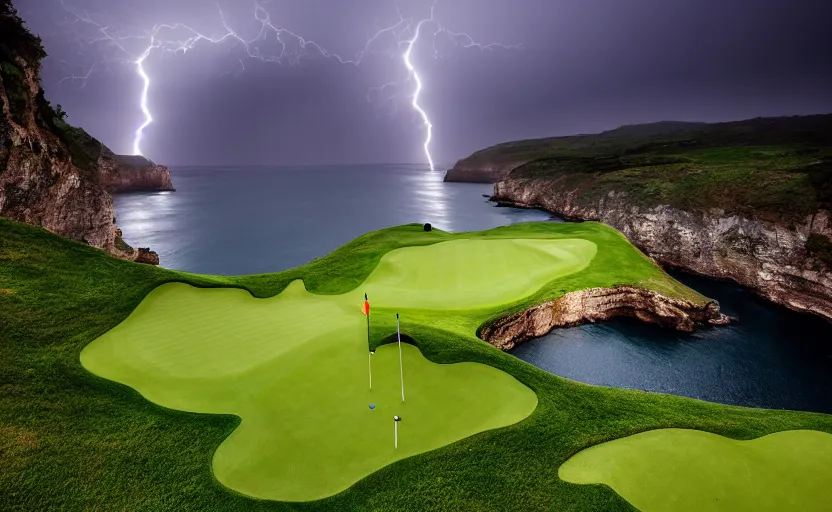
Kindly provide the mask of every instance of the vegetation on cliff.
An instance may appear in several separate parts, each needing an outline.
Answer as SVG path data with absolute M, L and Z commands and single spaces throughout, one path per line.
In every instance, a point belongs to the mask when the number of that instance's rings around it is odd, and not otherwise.
M 25 125 L 28 108 L 29 83 L 27 83 L 26 68 L 32 68 L 36 77 L 39 72 L 41 60 L 47 56 L 40 38 L 32 34 L 26 27 L 10 0 L 0 0 L 0 77 L 9 100 L 10 115 L 18 124 Z M 45 97 L 43 89 L 39 87 L 36 97 L 35 120 L 40 127 L 52 130 L 60 135 L 68 129 L 63 120 L 67 116 L 59 104 L 55 109 Z M 74 137 L 61 137 L 73 150 Z
M 119 175 L 120 167 L 111 151 L 81 128 L 71 126 L 65 121 L 66 115 L 60 105 L 53 107 L 45 97 L 39 76 L 41 61 L 46 55 L 40 39 L 28 30 L 9 0 L 0 0 L 0 105 L 9 107 L 0 109 L 0 215 L 46 228 L 53 232 L 81 241 L 105 250 L 118 257 L 153 262 L 158 258 L 148 251 L 135 251 L 124 242 L 115 224 L 112 200 L 104 186 L 110 186 L 113 175 Z M 168 189 L 172 188 L 167 167 L 153 166 L 153 177 Z M 144 170 L 135 174 L 143 180 Z
M 279 510 L 632 510 L 631 506 L 607 487 L 571 485 L 558 478 L 558 467 L 580 449 L 655 428 L 674 427 L 694 428 L 743 440 L 782 430 L 808 428 L 832 433 L 832 415 L 729 407 L 679 397 L 583 385 L 547 373 L 475 339 L 448 328 L 446 317 L 435 318 L 428 328 L 424 322 L 403 324 L 403 329 L 429 360 L 440 363 L 481 362 L 509 373 L 538 394 L 538 406 L 528 419 L 507 428 L 486 432 L 385 467 L 332 498 L 308 503 L 287 503 L 253 500 L 219 486 L 210 469 L 213 452 L 240 423 L 235 416 L 184 413 L 154 405 L 130 388 L 93 376 L 82 368 L 78 357 L 83 347 L 125 319 L 149 292 L 164 282 L 179 281 L 202 287 L 228 286 L 246 289 L 258 298 L 279 294 L 294 279 L 303 279 L 308 291 L 318 294 L 341 294 L 361 284 L 386 252 L 403 245 L 423 245 L 462 236 L 435 231 L 423 232 L 421 226 L 402 226 L 368 234 L 305 266 L 279 273 L 239 277 L 204 276 L 156 268 L 110 258 L 98 250 L 27 225 L 0 219 L 0 370 L 0 488 L 1 500 L 8 509 Z M 484 232 L 481 236 L 539 238 L 544 231 L 570 237 L 615 236 L 623 248 L 626 243 L 616 232 L 594 223 L 553 225 L 521 225 Z M 661 271 L 647 260 L 622 259 L 610 237 L 611 256 L 594 258 L 595 278 L 608 284 L 634 265 L 645 272 L 641 278 L 661 278 Z M 535 296 L 512 306 L 519 309 L 561 293 L 563 283 L 554 283 Z M 373 325 L 373 344 L 381 343 L 394 328 L 389 318 Z
M 686 210 L 722 209 L 727 212 L 770 220 L 793 220 L 832 205 L 832 115 L 760 119 L 718 124 L 686 123 L 660 123 L 625 127 L 600 134 L 510 142 L 480 151 L 460 163 L 515 161 L 526 162 L 509 173 L 508 178 L 559 180 L 565 190 L 578 190 L 577 200 L 586 205 L 594 204 L 611 191 L 626 192 L 633 205 L 652 207 L 662 204 Z

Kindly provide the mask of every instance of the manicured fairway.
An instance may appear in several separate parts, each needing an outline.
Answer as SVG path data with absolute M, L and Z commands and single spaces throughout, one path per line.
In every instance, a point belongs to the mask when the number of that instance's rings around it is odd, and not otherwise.
M 559 470 L 559 476 L 569 482 L 585 484 L 607 484 L 643 512 L 750 511 L 793 512 L 830 511 L 832 493 L 832 435 L 816 431 L 800 430 L 779 432 L 748 441 L 740 441 L 701 431 L 682 429 L 660 429 L 641 433 L 588 448 L 569 459 Z
M 198 275 L 113 259 L 103 252 L 34 227 L 0 218 L 0 500 L 5 510 L 258 510 L 279 512 L 414 511 L 632 511 L 633 505 L 607 485 L 579 485 L 559 478 L 559 468 L 581 450 L 643 432 L 675 426 L 712 432 L 734 439 L 752 439 L 787 430 L 832 432 L 832 415 L 724 406 L 675 396 L 585 385 L 552 375 L 478 340 L 477 329 L 485 323 L 585 288 L 631 285 L 704 306 L 710 300 L 672 279 L 616 231 L 598 223 L 527 223 L 470 233 L 427 232 L 413 224 L 368 233 L 303 266 L 276 273 L 246 276 Z M 829 487 L 791 484 L 788 478 L 829 478 L 830 469 L 815 469 L 810 476 L 787 458 L 776 463 L 791 472 L 781 474 L 783 494 L 808 510 L 829 496 Z M 712 489 L 698 474 L 670 486 L 661 480 L 700 452 L 667 456 L 652 488 L 659 502 L 679 485 L 691 493 Z M 366 291 L 372 302 L 371 346 L 376 348 L 373 392 L 366 389 L 367 348 L 360 306 Z M 415 345 L 404 347 L 405 405 L 399 396 L 397 346 L 387 344 L 395 332 L 395 312 L 401 313 L 402 331 Z M 747 503 L 777 487 L 750 485 L 728 501 Z M 402 415 L 400 451 L 392 450 L 392 414 Z M 810 461 L 825 449 L 809 437 L 803 460 Z M 766 472 L 771 458 L 756 457 L 747 469 Z M 730 446 L 756 446 L 744 440 Z M 407 263 L 400 273 L 389 270 Z
M 368 354 L 365 319 L 359 309 L 365 290 L 378 308 L 469 309 L 509 303 L 533 293 L 544 284 L 584 268 L 595 256 L 596 244 L 583 240 L 463 240 L 399 249 L 386 254 L 361 288 L 339 295 L 317 295 L 306 292 L 302 280 L 293 281 L 279 296 L 258 300 L 245 291 L 233 289 L 199 289 L 175 282 L 153 290 L 125 321 L 82 350 L 81 363 L 92 373 L 133 387 L 150 400 L 164 406 L 192 412 L 236 414 L 243 422 L 214 454 L 213 470 L 220 483 L 251 496 L 287 501 L 305 501 L 333 495 L 393 461 L 443 446 L 476 433 L 516 423 L 532 413 L 537 403 L 536 394 L 509 375 L 480 363 L 439 365 L 428 362 L 414 346 L 403 346 L 406 402 L 401 403 L 397 346 L 384 345 L 373 355 L 374 387 L 369 391 Z M 393 414 L 402 416 L 400 449 L 393 448 Z
M 594 243 L 580 239 L 547 240 L 543 239 L 491 240 L 462 239 L 423 247 L 411 247 L 395 250 L 386 254 L 365 284 L 380 305 L 441 310 L 456 309 L 463 310 L 499 306 L 531 295 L 549 281 L 575 273 L 588 266 L 598 249 Z

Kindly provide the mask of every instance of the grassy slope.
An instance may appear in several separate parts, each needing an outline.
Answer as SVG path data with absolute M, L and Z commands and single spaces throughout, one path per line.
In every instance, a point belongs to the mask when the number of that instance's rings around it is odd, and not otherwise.
M 634 203 L 646 206 L 667 204 L 686 209 L 722 208 L 728 211 L 774 219 L 794 220 L 819 208 L 832 206 L 832 115 L 761 119 L 719 124 L 662 124 L 625 127 L 601 134 L 522 141 L 501 144 L 476 153 L 467 159 L 473 165 L 478 162 L 528 161 L 509 175 L 513 178 L 561 179 L 569 189 L 581 189 L 579 201 L 594 203 L 611 190 L 627 192 Z
M 214 450 L 238 423 L 237 417 L 188 414 L 155 406 L 130 389 L 90 375 L 79 365 L 79 353 L 85 345 L 125 318 L 150 290 L 164 282 L 179 280 L 200 286 L 241 286 L 262 297 L 278 294 L 293 279 L 301 277 L 314 293 L 340 294 L 359 285 L 386 252 L 403 244 L 418 245 L 449 239 L 454 235 L 440 232 L 422 233 L 416 225 L 371 233 L 306 266 L 281 273 L 237 278 L 198 276 L 111 259 L 99 251 L 28 226 L 0 219 L 0 468 L 0 502 L 22 509 L 68 508 L 174 510 L 631 510 L 630 505 L 606 487 L 568 484 L 557 479 L 558 466 L 582 448 L 642 431 L 665 427 L 696 428 L 745 440 L 780 430 L 803 428 L 832 432 L 832 415 L 726 407 L 677 397 L 588 386 L 556 377 L 476 340 L 442 329 L 441 317 L 429 325 L 403 324 L 403 328 L 430 361 L 445 363 L 476 360 L 508 372 L 538 393 L 539 406 L 529 418 L 514 426 L 473 436 L 447 447 L 390 465 L 335 497 L 305 505 L 258 501 L 224 490 L 208 471 Z M 626 257 L 627 246 L 617 232 L 589 223 L 559 226 L 539 224 L 486 231 L 488 237 L 552 235 L 556 230 L 569 237 L 584 235 L 609 249 L 596 257 L 583 280 L 548 284 L 534 297 L 510 306 L 512 310 L 560 294 L 565 289 L 611 283 L 618 271 L 646 285 L 673 287 L 645 258 Z M 390 323 L 378 322 L 372 335 L 378 340 L 390 334 Z M 667 293 L 691 294 L 683 286 Z

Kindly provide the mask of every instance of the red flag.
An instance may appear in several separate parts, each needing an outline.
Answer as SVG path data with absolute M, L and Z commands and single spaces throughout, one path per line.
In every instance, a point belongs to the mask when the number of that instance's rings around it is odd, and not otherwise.
M 370 304 L 368 300 L 365 300 L 362 307 L 362 311 L 365 316 L 369 316 L 370 310 Z

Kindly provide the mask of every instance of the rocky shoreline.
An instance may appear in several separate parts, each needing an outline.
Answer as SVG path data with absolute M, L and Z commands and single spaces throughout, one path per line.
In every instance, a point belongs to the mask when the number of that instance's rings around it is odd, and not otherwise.
M 545 335 L 554 328 L 575 326 L 618 317 L 633 317 L 651 323 L 685 332 L 691 332 L 698 327 L 710 325 L 727 325 L 733 319 L 721 313 L 717 302 L 710 301 L 703 305 L 686 300 L 669 298 L 654 291 L 632 286 L 619 286 L 611 288 L 593 288 L 568 293 L 557 299 L 499 319 L 482 327 L 478 334 L 483 339 L 501 350 L 508 351 L 524 341 Z
M 143 156 L 106 154 L 102 153 L 98 163 L 100 170 L 99 183 L 106 191 L 112 194 L 134 192 L 174 191 L 168 166 L 158 165 Z
M 65 121 L 66 113 L 51 106 L 40 84 L 40 61 L 45 55 L 39 39 L 28 33 L 13 11 L 6 21 L 20 28 L 19 38 L 0 56 L 0 216 L 42 227 L 52 232 L 103 250 L 115 257 L 151 264 L 159 264 L 158 255 L 146 248 L 135 250 L 123 241 L 114 215 L 112 193 L 145 190 L 173 190 L 169 170 L 142 157 L 117 156 L 103 144 L 80 128 L 72 126 Z
M 832 218 L 827 210 L 819 210 L 801 221 L 788 224 L 726 213 L 717 209 L 705 211 L 686 211 L 662 205 L 651 208 L 638 207 L 629 202 L 626 193 L 612 192 L 591 204 L 582 203 L 579 190 L 569 190 L 560 180 L 516 179 L 509 178 L 495 184 L 493 198 L 498 204 L 541 209 L 570 220 L 593 220 L 607 224 L 622 232 L 631 242 L 659 263 L 713 278 L 731 280 L 751 289 L 763 297 L 797 311 L 818 315 L 832 321 L 832 270 L 806 248 L 811 235 L 832 238 Z

